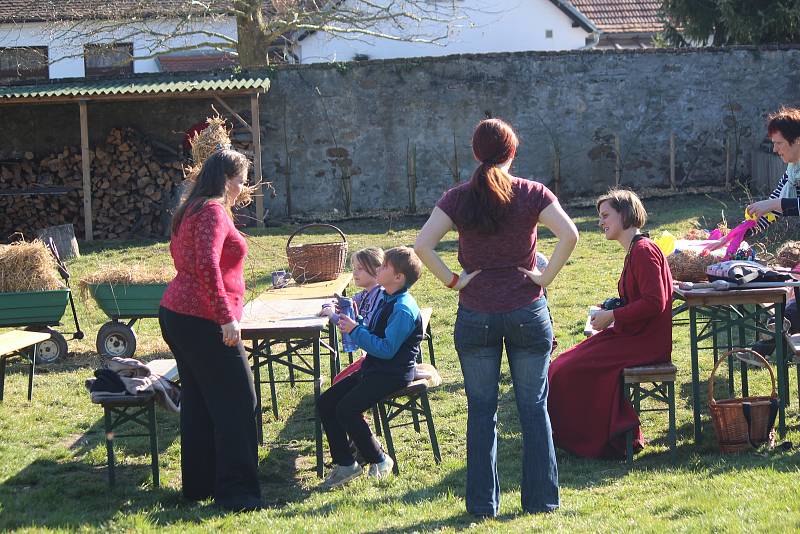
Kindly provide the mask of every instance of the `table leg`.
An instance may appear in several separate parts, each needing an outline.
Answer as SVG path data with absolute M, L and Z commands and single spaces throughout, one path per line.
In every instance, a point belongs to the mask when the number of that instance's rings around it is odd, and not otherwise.
M 35 370 L 35 365 L 38 347 L 38 345 L 34 345 L 30 357 L 30 363 L 28 385 L 28 402 L 32 401 L 32 395 L 33 385 Z
M 778 430 L 781 437 L 785 436 L 786 431 L 785 420 L 785 408 L 787 401 L 789 392 L 788 381 L 788 371 L 786 363 L 786 356 L 784 346 L 783 328 L 784 308 L 784 303 L 777 303 L 775 306 L 775 328 L 773 333 L 775 341 L 776 360 L 778 371 L 779 408 L 779 415 Z
M 341 364 L 339 356 L 337 334 L 337 330 L 333 325 L 329 325 L 328 331 L 329 335 L 330 355 L 331 377 L 331 381 L 341 370 Z
M 6 364 L 7 356 L 1 356 L 0 359 L 0 401 L 4 400 L 3 399 Z
M 690 329 L 690 352 L 691 358 L 692 390 L 693 418 L 694 428 L 694 436 L 696 445 L 700 443 L 702 431 L 701 427 L 700 406 L 700 395 L 699 372 L 698 356 L 697 335 L 697 313 L 695 307 L 689 307 Z
M 295 373 L 294 369 L 290 364 L 289 369 L 289 377 L 290 385 L 293 389 L 295 386 Z M 293 358 L 292 351 L 290 351 L 290 345 L 287 341 L 286 346 L 287 360 L 291 365 L 293 362 Z
M 739 362 L 742 387 L 742 396 L 746 398 L 749 394 L 748 365 L 745 362 Z M 738 347 L 743 348 L 747 347 L 748 345 L 746 338 L 746 330 L 744 325 L 742 322 L 739 327 L 738 340 Z M 748 312 L 745 306 L 742 306 L 739 310 L 744 322 L 746 317 L 748 317 Z M 757 315 L 752 318 L 754 326 L 758 321 Z M 732 368 L 734 364 L 732 356 L 729 364 Z
M 270 358 L 267 363 L 270 388 L 271 401 L 273 414 L 276 421 L 279 417 L 277 395 L 276 388 L 274 368 L 273 363 Z M 269 354 L 271 355 L 271 351 L 269 347 L 267 349 Z
M 313 350 L 314 354 L 313 372 L 314 384 L 314 406 L 315 428 L 316 470 L 318 477 L 323 478 L 323 463 L 322 426 L 317 406 L 321 391 L 321 386 L 320 382 L 321 374 L 320 351 L 320 339 L 318 336 L 314 342 Z
M 259 444 L 263 446 L 263 415 L 261 390 L 260 367 L 261 367 L 258 349 L 257 350 L 258 340 L 253 340 L 253 349 L 251 353 L 253 358 L 253 364 L 252 368 L 254 379 L 256 398 L 257 432 Z

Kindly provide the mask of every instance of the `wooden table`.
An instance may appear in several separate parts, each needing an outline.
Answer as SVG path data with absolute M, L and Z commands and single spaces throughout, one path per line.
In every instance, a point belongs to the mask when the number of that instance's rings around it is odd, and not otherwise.
M 243 317 L 240 323 L 242 340 L 251 342 L 249 348 L 245 342 L 246 349 L 253 360 L 252 364 L 257 402 L 258 432 L 259 442 L 263 445 L 263 417 L 261 405 L 261 383 L 269 383 L 273 413 L 278 418 L 276 384 L 289 381 L 275 379 L 273 364 L 285 365 L 290 371 L 309 376 L 309 379 L 292 379 L 290 383 L 301 382 L 313 382 L 315 407 L 321 391 L 321 371 L 320 354 L 322 349 L 328 350 L 330 356 L 332 377 L 339 369 L 339 355 L 335 328 L 328 328 L 329 322 L 327 318 L 315 316 L 327 299 L 271 300 L 255 300 L 245 306 Z M 323 471 L 322 432 L 321 422 L 315 408 L 314 413 L 317 475 L 322 477 Z M 269 380 L 261 381 L 261 370 L 266 365 Z M 327 339 L 322 338 L 327 329 Z M 279 344 L 284 346 L 272 351 Z
M 698 354 L 699 348 L 713 348 L 716 356 L 718 337 L 727 336 L 727 347 L 746 346 L 746 337 L 748 333 L 752 335 L 763 334 L 774 337 L 779 395 L 780 399 L 778 429 L 782 437 L 785 433 L 785 407 L 788 396 L 788 366 L 781 326 L 771 331 L 767 328 L 767 320 L 774 316 L 776 325 L 782 325 L 787 294 L 784 288 L 748 289 L 717 291 L 708 289 L 686 290 L 675 288 L 672 296 L 683 303 L 679 308 L 687 309 L 689 314 L 694 436 L 696 444 L 701 441 L 700 388 Z M 742 395 L 748 396 L 746 366 L 742 363 Z M 713 347 L 698 347 L 698 342 L 711 338 Z M 733 344 L 734 333 L 738 335 L 738 344 Z M 731 379 L 731 384 L 733 371 L 729 370 Z
M 50 333 L 45 333 L 21 330 L 13 330 L 0 334 L 0 401 L 3 400 L 4 385 L 6 364 L 8 359 L 17 356 L 21 356 L 29 361 L 28 392 L 28 401 L 32 401 L 32 392 L 37 350 L 38 344 L 51 338 Z
M 340 275 L 337 279 L 324 282 L 317 282 L 299 285 L 293 280 L 288 286 L 279 289 L 271 288 L 260 295 L 256 300 L 265 301 L 269 301 L 293 299 L 309 299 L 332 298 L 334 294 L 345 295 L 346 290 L 352 279 L 352 273 L 347 272 Z

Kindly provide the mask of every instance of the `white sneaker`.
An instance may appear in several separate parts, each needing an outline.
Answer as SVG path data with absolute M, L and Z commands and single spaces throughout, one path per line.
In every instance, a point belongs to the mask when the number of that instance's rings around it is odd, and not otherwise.
M 325 480 L 321 485 L 322 487 L 327 489 L 341 486 L 356 478 L 363 473 L 363 469 L 356 461 L 350 466 L 343 466 L 335 465 L 333 469 Z
M 394 466 L 394 462 L 391 457 L 387 454 L 384 461 L 376 464 L 371 464 L 368 471 L 368 476 L 373 478 L 380 479 L 388 477 L 392 472 Z

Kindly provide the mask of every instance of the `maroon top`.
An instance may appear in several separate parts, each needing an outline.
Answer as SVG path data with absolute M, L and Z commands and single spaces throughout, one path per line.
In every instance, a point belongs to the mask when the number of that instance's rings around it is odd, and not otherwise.
M 238 231 L 222 205 L 212 201 L 190 215 L 184 215 L 179 227 L 172 237 L 170 244 L 170 250 L 177 272 L 175 279 L 169 283 L 160 304 L 173 312 L 209 319 L 221 325 L 229 323 L 234 319 L 241 320 L 245 287 L 243 275 L 243 265 L 247 252 L 247 243 Z
M 540 212 L 557 199 L 552 192 L 540 183 L 512 176 L 512 190 L 513 196 L 507 217 L 502 223 L 502 230 L 491 235 L 474 229 L 466 229 L 458 215 L 469 183 L 462 184 L 447 191 L 436 205 L 455 223 L 459 236 L 459 264 L 468 272 L 483 269 L 460 293 L 460 303 L 470 310 L 486 313 L 507 312 L 525 306 L 541 296 L 541 287 L 535 284 L 523 273 L 517 270 L 517 266 L 531 269 L 535 262 L 537 235 L 537 226 Z

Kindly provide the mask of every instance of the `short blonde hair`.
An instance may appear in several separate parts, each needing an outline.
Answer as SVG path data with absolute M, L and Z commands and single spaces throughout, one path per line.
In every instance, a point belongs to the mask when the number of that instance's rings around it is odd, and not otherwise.
M 384 257 L 384 251 L 380 248 L 374 247 L 370 247 L 359 250 L 351 255 L 351 265 L 354 266 L 356 262 L 360 263 L 365 270 L 373 277 L 376 276 L 378 267 L 383 263 Z
M 423 264 L 412 248 L 403 246 L 390 249 L 385 253 L 384 262 L 392 265 L 396 273 L 405 275 L 406 287 L 410 288 L 421 276 Z
M 598 198 L 596 202 L 596 207 L 599 214 L 600 206 L 605 202 L 609 202 L 610 207 L 622 215 L 623 228 L 626 229 L 633 227 L 638 228 L 643 228 L 647 221 L 647 213 L 641 200 L 633 191 L 622 189 L 611 189 L 604 195 Z

